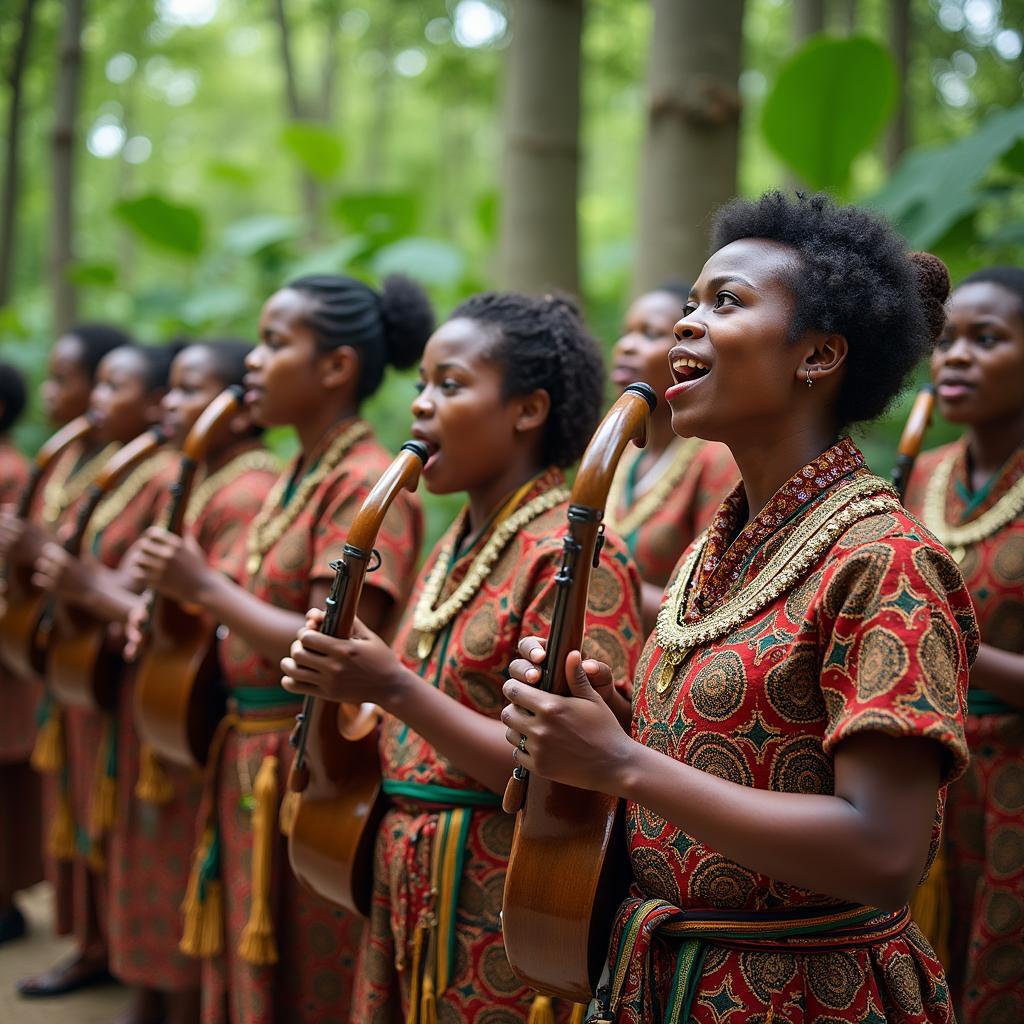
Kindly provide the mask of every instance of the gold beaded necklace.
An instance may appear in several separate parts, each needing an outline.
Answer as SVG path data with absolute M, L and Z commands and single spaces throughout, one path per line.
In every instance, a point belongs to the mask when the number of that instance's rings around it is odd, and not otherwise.
M 298 488 L 284 507 L 279 507 L 293 474 L 283 474 L 275 484 L 253 522 L 248 535 L 246 568 L 249 576 L 256 575 L 265 556 L 291 526 L 327 475 L 334 470 L 354 444 L 370 434 L 371 427 L 365 421 L 357 420 L 336 437 L 313 467 L 303 478 Z
M 437 634 L 448 625 L 477 592 L 504 550 L 519 530 L 540 515 L 568 499 L 569 493 L 565 487 L 558 487 L 541 494 L 499 521 L 490 537 L 472 561 L 462 582 L 440 606 L 434 607 L 441 593 L 458 539 L 462 532 L 466 513 L 462 513 L 450 532 L 427 579 L 414 610 L 412 626 L 419 634 L 417 653 L 421 660 L 429 657 Z M 514 505 L 522 493 L 514 495 L 506 507 Z
M 959 451 L 954 450 L 937 466 L 928 483 L 923 506 L 923 522 L 947 549 L 958 563 L 963 561 L 967 548 L 993 535 L 1024 513 L 1024 477 L 1015 482 L 990 508 L 973 520 L 960 526 L 949 525 L 945 517 L 945 506 L 948 486 Z
M 74 467 L 79 455 L 77 451 L 65 452 L 51 472 L 43 491 L 43 502 L 41 512 L 43 522 L 51 525 L 57 522 L 61 515 L 78 500 L 98 477 L 104 465 L 120 446 L 115 442 L 104 447 L 101 451 L 81 465 L 76 471 Z
M 607 503 L 606 521 L 611 528 L 622 537 L 627 537 L 640 527 L 661 507 L 688 470 L 703 442 L 697 438 L 685 438 L 674 443 L 675 450 L 669 463 L 651 488 L 647 491 L 619 516 L 618 511 L 622 505 L 628 476 L 637 460 L 642 457 L 642 453 L 638 451 L 633 461 L 623 466 L 614 476 Z
M 251 471 L 266 471 L 278 473 L 281 467 L 278 459 L 270 452 L 264 449 L 258 449 L 239 454 L 218 470 L 206 477 L 193 493 L 189 501 L 186 517 L 186 522 L 190 527 L 199 519 L 217 492 L 245 473 Z
M 89 522 L 83 541 L 86 550 L 91 549 L 96 540 L 124 511 L 127 506 L 143 488 L 170 464 L 175 454 L 165 449 L 158 451 L 133 470 L 100 502 Z

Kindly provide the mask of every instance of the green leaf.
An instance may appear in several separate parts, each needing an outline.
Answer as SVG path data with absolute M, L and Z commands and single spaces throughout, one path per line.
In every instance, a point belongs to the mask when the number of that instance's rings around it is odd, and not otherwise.
M 237 187 L 248 187 L 254 183 L 255 175 L 253 171 L 243 165 L 224 160 L 210 160 L 206 166 L 206 172 L 210 178 Z
M 1024 139 L 1020 139 L 1003 155 L 1003 164 L 1012 172 L 1019 175 L 1024 175 Z
M 246 289 L 233 286 L 215 286 L 192 293 L 181 305 L 180 315 L 183 322 L 195 328 L 200 328 L 208 325 L 233 321 L 244 316 L 252 310 L 252 296 Z
M 407 274 L 424 284 L 449 289 L 455 288 L 463 277 L 466 267 L 465 253 L 450 243 L 434 239 L 413 237 L 402 239 L 380 249 L 375 255 L 372 265 L 373 273 L 380 278 L 392 272 Z
M 117 266 L 110 261 L 77 261 L 67 272 L 68 279 L 79 285 L 104 287 L 116 285 L 117 280 Z
M 418 222 L 419 210 L 419 198 L 415 193 L 399 191 L 365 191 L 345 194 L 334 203 L 334 211 L 339 218 L 351 231 L 365 236 L 378 246 L 414 233 Z
M 841 188 L 846 184 L 854 158 L 873 144 L 884 126 L 895 96 L 896 76 L 891 57 L 882 45 L 866 37 L 857 36 L 841 39 L 814 37 L 783 66 L 764 105 L 762 122 L 765 138 L 778 155 L 810 185 L 816 188 Z
M 336 134 L 326 127 L 315 123 L 297 121 L 289 124 L 283 128 L 281 138 L 283 144 L 311 175 L 323 181 L 329 181 L 335 178 L 344 165 L 345 149 L 342 141 Z
M 223 234 L 223 244 L 227 250 L 248 256 L 259 252 L 273 245 L 296 238 L 302 233 L 302 225 L 298 218 L 271 214 L 248 217 L 228 225 Z
M 365 238 L 353 234 L 331 245 L 317 250 L 289 265 L 286 275 L 286 279 L 312 274 L 342 273 L 347 269 L 348 265 L 366 249 L 367 243 Z
M 489 190 L 478 198 L 475 209 L 477 223 L 486 241 L 491 242 L 495 241 L 498 233 L 499 199 L 497 191 Z
M 980 188 L 993 166 L 1024 137 L 1024 104 L 990 115 L 975 133 L 948 144 L 916 149 L 907 154 L 885 187 L 869 201 L 894 221 L 913 246 L 928 247 L 943 237 L 952 226 L 985 203 L 990 196 Z
M 114 213 L 142 238 L 156 246 L 181 254 L 192 256 L 198 255 L 203 247 L 203 217 L 201 211 L 194 207 L 174 202 L 156 193 L 150 193 L 135 199 L 120 201 L 113 208 Z

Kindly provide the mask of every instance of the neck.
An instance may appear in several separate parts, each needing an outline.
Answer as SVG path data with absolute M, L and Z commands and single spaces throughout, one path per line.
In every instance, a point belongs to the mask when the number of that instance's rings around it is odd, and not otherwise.
M 298 435 L 303 458 L 316 449 L 325 435 L 339 423 L 355 418 L 358 414 L 358 408 L 347 404 L 340 408 L 329 404 L 312 415 L 304 423 L 295 423 L 294 427 Z
M 468 524 L 470 536 L 475 534 L 514 492 L 538 474 L 544 468 L 531 459 L 521 459 L 510 464 L 501 475 L 484 485 L 468 492 L 469 520 Z
M 1018 415 L 997 421 L 988 422 L 972 426 L 967 433 L 967 442 L 970 453 L 972 474 L 982 483 L 997 473 L 1018 448 L 1024 443 L 1024 409 Z
M 748 505 L 748 522 L 760 512 L 779 488 L 800 469 L 836 443 L 832 432 L 821 427 L 807 426 L 782 437 L 767 439 L 757 439 L 729 445 L 741 474 Z
M 648 431 L 648 441 L 644 450 L 648 457 L 653 461 L 662 455 L 677 438 L 672 429 L 671 407 L 666 403 L 660 401 L 650 420 Z

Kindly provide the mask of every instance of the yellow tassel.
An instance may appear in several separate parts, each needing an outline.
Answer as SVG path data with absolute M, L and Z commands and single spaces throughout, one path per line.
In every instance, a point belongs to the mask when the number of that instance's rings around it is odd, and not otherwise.
M 291 836 L 296 818 L 298 813 L 301 796 L 296 791 L 288 790 L 281 803 L 279 819 L 279 827 L 281 834 L 287 837 Z
M 421 980 L 422 959 L 424 942 L 427 930 L 425 925 L 421 922 L 416 926 L 413 943 L 412 973 L 410 979 L 410 996 L 406 1024 L 418 1024 Z
M 147 744 L 142 744 L 140 752 L 140 769 L 134 792 L 137 799 L 156 806 L 164 806 L 173 800 L 175 793 L 174 788 L 162 764 L 152 747 Z
M 107 865 L 104 846 L 102 837 L 91 839 L 89 850 L 87 856 L 87 862 L 91 871 L 97 874 L 104 874 Z
M 117 800 L 116 779 L 103 772 L 98 772 L 94 788 L 91 813 L 91 830 L 94 837 L 98 837 L 110 831 L 114 826 L 116 819 L 116 806 Z
M 584 1024 L 587 1007 L 585 1004 L 573 1004 L 573 1008 L 571 1014 L 569 1024 Z
M 58 705 L 53 704 L 46 719 L 40 726 L 30 760 L 31 766 L 40 774 L 56 774 L 63 770 L 65 762 L 63 718 L 63 711 Z
M 534 999 L 530 1009 L 527 1024 L 555 1024 L 555 1017 L 551 999 L 543 995 L 537 994 Z
M 911 916 L 932 946 L 937 958 L 947 970 L 950 966 L 949 936 L 951 919 L 951 901 L 948 879 L 944 837 L 940 837 L 939 847 L 927 877 L 916 889 L 910 901 Z
M 51 824 L 48 843 L 51 855 L 58 861 L 72 861 L 76 854 L 76 828 L 68 794 L 65 790 L 59 794 L 56 813 Z
M 421 995 L 419 1024 L 437 1024 L 437 1007 L 433 979 L 428 972 L 423 978 Z
M 278 958 L 270 902 L 271 875 L 273 860 L 275 814 L 278 794 L 277 776 L 278 758 L 269 754 L 263 760 L 253 784 L 253 796 L 255 804 L 252 816 L 253 844 L 250 916 L 240 939 L 239 952 L 240 957 L 252 965 L 276 964 Z
M 199 958 L 219 955 L 224 950 L 222 886 L 218 880 L 211 878 L 206 881 L 202 899 L 200 899 L 201 875 L 213 841 L 213 828 L 207 825 L 194 856 L 185 896 L 181 907 L 184 917 L 183 934 L 178 948 L 188 956 Z

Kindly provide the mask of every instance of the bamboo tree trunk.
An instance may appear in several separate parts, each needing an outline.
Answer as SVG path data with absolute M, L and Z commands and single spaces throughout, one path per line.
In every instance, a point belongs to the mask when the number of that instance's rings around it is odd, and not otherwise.
M 856 33 L 858 20 L 858 0 L 836 0 L 838 9 L 836 13 L 839 30 L 842 34 L 851 35 Z
M 894 112 L 886 137 L 886 156 L 888 167 L 893 168 L 898 164 L 908 145 L 909 137 L 908 102 L 909 52 L 911 24 L 910 0 L 890 0 L 889 13 L 891 47 L 897 73 L 897 94 Z
M 579 286 L 577 205 L 579 166 L 580 79 L 583 0 L 517 0 L 512 6 L 512 39 L 506 62 L 503 183 L 499 234 L 499 278 L 503 287 L 536 293 L 558 288 L 576 292 Z
M 10 297 L 13 278 L 16 235 L 16 223 L 20 181 L 20 145 L 22 122 L 22 85 L 34 23 L 36 0 L 24 0 L 19 32 L 7 78 L 9 93 L 3 192 L 0 202 L 0 308 L 6 304 Z
M 76 120 L 80 85 L 82 54 L 81 36 L 84 19 L 85 0 L 65 0 L 60 43 L 52 147 L 52 196 L 51 283 L 53 299 L 53 325 L 56 335 L 62 333 L 72 325 L 77 315 L 77 292 L 68 274 L 74 259 L 74 205 Z
M 647 131 L 641 180 L 639 226 L 634 267 L 633 294 L 639 294 L 671 278 L 692 279 L 697 274 L 706 257 L 711 213 L 736 194 L 740 103 L 738 80 L 741 68 L 743 0 L 720 0 L 712 5 L 700 0 L 654 0 L 654 19 L 648 73 Z

